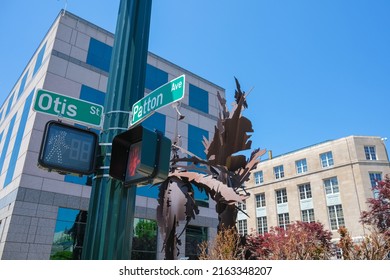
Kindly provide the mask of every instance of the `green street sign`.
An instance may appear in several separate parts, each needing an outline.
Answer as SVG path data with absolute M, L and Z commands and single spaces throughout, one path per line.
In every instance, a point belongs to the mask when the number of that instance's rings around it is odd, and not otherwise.
M 52 92 L 40 89 L 36 92 L 33 110 L 37 112 L 55 116 L 57 116 L 60 118 L 65 118 L 77 122 L 89 125 L 100 127 L 102 126 L 103 106 L 97 104 L 67 96 Z
M 130 126 L 132 126 L 144 120 L 148 117 L 155 111 L 165 106 L 178 101 L 184 98 L 185 86 L 185 75 L 182 75 L 161 86 L 155 90 L 150 93 L 146 96 L 135 103 L 132 107 L 132 116 Z

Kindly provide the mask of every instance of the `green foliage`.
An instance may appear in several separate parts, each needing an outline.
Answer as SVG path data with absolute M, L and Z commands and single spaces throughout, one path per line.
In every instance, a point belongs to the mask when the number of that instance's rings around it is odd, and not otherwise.
M 61 251 L 57 252 L 49 258 L 52 260 L 72 260 L 73 258 L 73 253 L 69 251 Z

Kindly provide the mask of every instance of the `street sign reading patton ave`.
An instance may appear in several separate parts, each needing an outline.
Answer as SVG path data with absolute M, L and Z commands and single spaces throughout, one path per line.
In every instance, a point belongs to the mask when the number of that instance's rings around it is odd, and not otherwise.
M 132 107 L 132 117 L 130 127 L 142 121 L 147 117 L 151 115 L 154 111 L 165 106 L 178 101 L 184 98 L 185 86 L 185 75 L 182 75 L 161 86 L 144 97 L 136 102 Z
M 45 90 L 39 89 L 36 94 L 33 108 L 34 111 L 64 118 L 85 124 L 94 126 L 101 127 L 102 123 L 103 106 L 97 104 L 82 100 L 63 95 Z

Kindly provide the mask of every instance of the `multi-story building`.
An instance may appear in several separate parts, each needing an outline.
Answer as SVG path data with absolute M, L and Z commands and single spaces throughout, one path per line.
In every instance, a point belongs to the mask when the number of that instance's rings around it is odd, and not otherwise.
M 345 226 L 355 238 L 367 233 L 359 221 L 361 212 L 368 209 L 367 199 L 372 198 L 375 194 L 372 188 L 378 180 L 382 180 L 386 174 L 390 174 L 390 166 L 385 144 L 383 139 L 379 137 L 351 136 L 343 138 L 325 142 L 275 157 L 270 153 L 268 159 L 260 162 L 246 186 L 251 195 L 241 207 L 248 214 L 249 218 L 241 213 L 238 218 L 238 226 L 241 233 L 248 233 L 257 232 L 263 234 L 274 226 L 285 227 L 293 221 L 320 222 L 333 233 L 334 240 L 339 237 L 337 231 L 340 226 Z
M 31 109 L 38 88 L 103 105 L 107 85 L 114 34 L 68 12 L 61 11 L 24 70 L 0 109 L 0 259 L 44 259 L 73 257 L 75 236 L 73 229 L 78 228 L 78 234 L 82 233 L 85 227 L 93 176 L 74 176 L 70 174 L 63 175 L 38 168 L 37 163 L 45 124 L 56 117 L 37 113 Z M 168 137 L 172 138 L 177 133 L 181 135 L 182 147 L 199 156 L 205 156 L 201 137 L 212 138 L 218 114 L 217 90 L 224 96 L 224 89 L 150 52 L 147 59 L 145 94 L 176 77 L 186 74 L 185 97 L 180 104 L 180 113 L 186 117 L 178 122 L 177 113 L 170 105 L 161 109 L 143 123 L 147 127 L 160 130 Z M 137 189 L 135 232 L 133 243 L 132 257 L 140 259 L 162 259 L 162 239 L 156 227 L 157 188 L 142 187 Z M 216 234 L 217 218 L 213 205 L 204 194 L 197 193 L 195 197 L 200 203 L 200 213 L 187 229 L 186 234 L 182 236 L 181 257 L 194 257 L 196 245 L 200 240 L 211 239 Z

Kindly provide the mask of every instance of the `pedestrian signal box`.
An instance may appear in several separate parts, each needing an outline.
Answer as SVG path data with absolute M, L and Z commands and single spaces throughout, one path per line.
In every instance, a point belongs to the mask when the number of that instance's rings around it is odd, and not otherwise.
M 55 171 L 62 174 L 69 174 L 88 175 L 94 173 L 96 157 L 98 146 L 98 135 L 94 132 L 57 121 L 49 121 L 46 125 L 39 155 L 38 162 L 38 166 L 39 166 L 50 171 Z
M 156 130 L 152 131 L 140 125 L 114 137 L 112 144 L 112 148 L 109 172 L 110 176 L 125 183 L 126 186 L 135 185 L 142 185 L 158 183 L 166 179 L 168 175 L 171 150 L 171 140 L 166 137 L 160 132 Z

